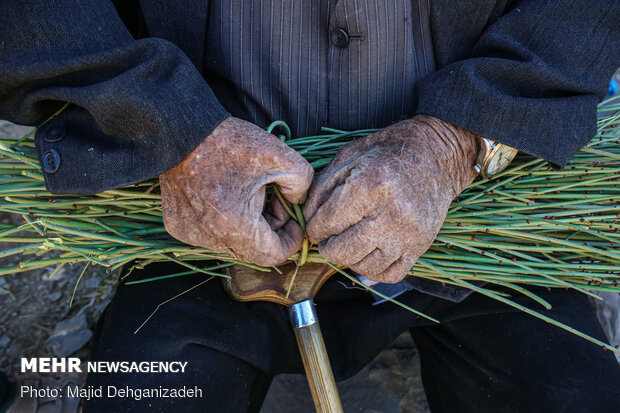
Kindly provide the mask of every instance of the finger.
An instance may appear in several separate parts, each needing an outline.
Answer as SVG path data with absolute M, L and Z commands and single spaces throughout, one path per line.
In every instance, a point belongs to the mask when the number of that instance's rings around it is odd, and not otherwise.
M 298 152 L 291 148 L 275 136 L 268 133 L 256 125 L 237 118 L 230 118 L 220 124 L 227 126 L 222 128 L 218 127 L 213 131 L 219 131 L 219 135 L 225 135 L 228 144 L 223 152 L 231 156 L 231 161 L 240 163 L 240 174 L 249 174 L 256 178 L 254 185 L 257 189 L 271 182 L 276 182 L 281 186 L 284 197 L 294 203 L 301 203 L 305 198 L 308 189 L 311 183 L 313 174 L 313 168 Z M 216 139 L 220 136 L 212 136 Z
M 266 220 L 261 217 L 254 236 L 246 239 L 244 243 L 240 243 L 239 248 L 235 248 L 235 251 L 240 257 L 248 262 L 263 266 L 272 266 L 277 265 L 285 261 L 300 249 L 303 239 L 303 232 L 297 223 L 291 220 L 280 229 L 274 232 L 270 227 Z
M 366 195 L 365 191 L 361 191 L 358 186 L 347 182 L 334 190 L 329 197 L 319 208 L 313 216 L 307 223 L 306 228 L 308 235 L 312 242 L 318 243 L 330 237 L 341 233 L 360 222 L 370 214 L 374 206 L 372 199 Z
M 394 249 L 383 250 L 378 247 L 356 264 L 350 266 L 354 271 L 368 278 L 374 276 L 383 272 L 401 257 L 402 252 Z
M 286 211 L 284 207 L 275 194 L 272 195 L 264 213 L 263 212 L 263 216 L 267 221 L 274 232 L 282 228 L 291 218 L 290 214 Z
M 409 255 L 404 255 L 393 263 L 385 270 L 379 274 L 371 275 L 363 275 L 367 278 L 373 281 L 381 282 L 386 283 L 395 283 L 401 281 L 409 272 L 415 263 L 416 261 L 416 257 Z
M 357 263 L 374 250 L 377 246 L 378 240 L 371 234 L 375 234 L 372 222 L 375 219 L 368 217 L 339 234 L 331 237 L 326 241 L 319 245 L 319 252 L 325 259 L 338 265 L 350 266 Z
M 293 151 L 298 158 L 297 161 L 289 163 L 288 168 L 284 171 L 278 173 L 273 176 L 272 181 L 279 185 L 280 191 L 284 198 L 290 202 L 296 204 L 302 204 L 306 198 L 308 190 L 312 182 L 314 170 L 310 164 L 297 153 Z M 285 162 L 284 167 L 287 166 Z
M 289 220 L 282 229 L 277 230 L 277 234 L 283 246 L 282 252 L 283 259 L 279 258 L 281 262 L 289 258 L 301 249 L 304 236 L 303 232 L 299 224 L 292 220 Z
M 351 172 L 357 165 L 357 163 L 336 164 L 334 159 L 321 173 L 315 180 L 308 194 L 308 198 L 303 207 L 303 214 L 307 222 L 310 221 L 320 206 L 326 202 L 336 187 L 342 185 Z

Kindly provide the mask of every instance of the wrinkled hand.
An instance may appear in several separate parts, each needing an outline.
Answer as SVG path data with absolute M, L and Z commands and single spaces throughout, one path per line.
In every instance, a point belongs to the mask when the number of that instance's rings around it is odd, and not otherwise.
M 422 254 L 430 247 L 444 220 L 451 201 L 477 176 L 473 168 L 479 145 L 475 135 L 440 119 L 423 115 L 401 122 L 345 146 L 311 186 L 303 211 L 307 224 L 307 232 L 311 241 L 319 244 L 320 255 L 336 264 L 350 267 L 358 273 L 372 280 L 382 282 L 397 282 L 403 278 Z
M 244 261 L 265 266 L 277 265 L 293 255 L 301 246 L 303 234 L 298 224 L 288 218 L 286 213 L 278 202 L 269 204 L 268 213 L 263 213 L 265 202 L 267 184 L 274 182 L 279 185 L 283 196 L 292 203 L 302 203 L 312 179 L 313 169 L 305 159 L 277 138 L 251 123 L 235 118 L 228 118 L 215 128 L 187 157 L 160 177 L 164 223 L 166 230 L 174 237 L 189 244 L 228 253 Z

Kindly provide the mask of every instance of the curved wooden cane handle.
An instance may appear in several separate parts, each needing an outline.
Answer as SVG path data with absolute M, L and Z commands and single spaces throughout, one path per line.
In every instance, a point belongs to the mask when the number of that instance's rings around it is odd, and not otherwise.
M 320 413 L 342 413 L 343 411 L 339 395 L 316 314 L 313 301 L 310 299 L 288 306 L 297 341 L 309 384 L 316 411 Z

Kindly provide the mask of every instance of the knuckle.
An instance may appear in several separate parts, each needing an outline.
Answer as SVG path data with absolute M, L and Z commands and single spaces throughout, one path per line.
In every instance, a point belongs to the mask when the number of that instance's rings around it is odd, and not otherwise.
M 397 268 L 399 269 L 395 269 L 389 270 L 380 275 L 382 276 L 381 277 L 384 282 L 391 283 L 395 283 L 400 281 L 407 275 L 408 271 L 408 268 L 407 270 L 403 268 Z
M 375 185 L 380 189 L 390 194 L 394 195 L 400 193 L 401 188 L 402 186 L 398 179 L 395 178 L 394 175 L 387 172 L 382 169 L 384 168 L 380 168 L 377 170 L 372 171 L 374 176 L 373 183 Z
M 302 213 L 306 222 L 306 226 L 308 227 L 309 226 L 313 216 L 316 211 L 316 209 L 314 206 L 315 202 L 315 198 L 311 192 L 302 207 Z
M 342 146 L 337 152 L 333 160 L 332 159 L 332 163 L 336 163 L 341 162 L 348 158 L 350 158 L 354 151 L 350 143 L 346 145 Z
M 319 246 L 319 252 L 321 256 L 334 264 L 339 265 L 345 265 L 345 258 L 342 254 L 336 244 L 336 247 L 333 242 L 322 242 Z
M 336 158 L 340 160 L 352 157 L 361 152 L 361 147 L 364 139 L 360 140 L 355 140 L 341 147 L 337 153 Z
M 350 266 L 355 272 L 361 275 L 370 279 L 374 279 L 378 272 L 372 268 L 376 266 L 376 263 L 368 260 L 364 260 L 364 262 L 355 264 Z
M 314 170 L 312 166 L 309 162 L 304 159 L 303 164 L 301 169 L 301 173 L 306 179 L 307 180 L 312 180 L 313 174 L 314 174 Z
M 306 190 L 309 188 L 313 180 L 314 173 L 314 169 L 313 168 L 310 164 L 306 162 L 306 164 L 302 173 L 303 178 L 305 185 Z
M 401 217 L 406 217 L 408 221 L 413 222 L 417 221 L 416 217 L 420 207 L 415 200 L 407 199 L 398 199 L 394 198 L 394 205 L 396 208 L 396 213 Z
M 314 244 L 318 244 L 325 240 L 321 235 L 322 229 L 316 219 L 310 219 L 306 224 L 306 232 L 310 240 Z

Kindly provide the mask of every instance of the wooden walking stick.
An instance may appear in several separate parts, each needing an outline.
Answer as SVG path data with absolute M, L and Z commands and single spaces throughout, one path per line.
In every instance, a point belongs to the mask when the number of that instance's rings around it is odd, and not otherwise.
M 343 412 L 340 399 L 320 328 L 316 311 L 314 307 L 313 298 L 327 279 L 335 273 L 334 269 L 324 264 L 308 263 L 298 268 L 294 283 L 288 296 L 287 291 L 296 268 L 295 263 L 289 263 L 279 267 L 283 274 L 274 271 L 268 272 L 263 272 L 239 265 L 229 267 L 225 270 L 232 278 L 224 280 L 225 288 L 232 297 L 240 301 L 269 301 L 288 306 L 289 312 L 314 403 L 316 411 L 320 413 L 336 413 Z

